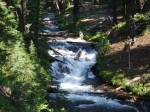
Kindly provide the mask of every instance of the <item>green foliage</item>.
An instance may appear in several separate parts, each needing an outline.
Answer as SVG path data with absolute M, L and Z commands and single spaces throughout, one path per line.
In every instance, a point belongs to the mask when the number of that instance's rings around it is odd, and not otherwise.
M 45 103 L 46 103 L 45 99 L 46 93 L 46 88 L 48 80 L 49 79 L 48 76 L 49 73 L 47 71 L 46 72 L 42 66 L 40 66 L 39 60 L 36 55 L 36 53 L 34 49 L 31 49 L 35 52 L 31 52 L 30 57 L 27 53 L 24 48 L 21 41 L 17 41 L 11 53 L 8 58 L 7 63 L 4 64 L 6 65 L 2 67 L 3 73 L 7 79 L 7 83 L 3 83 L 3 85 L 10 87 L 13 93 L 14 99 L 16 103 L 16 105 L 18 105 L 20 106 L 20 110 L 18 106 L 17 109 L 17 110 L 26 112 L 27 111 L 38 111 L 39 107 Z M 32 44 L 30 48 L 32 48 L 33 45 Z M 6 69 L 10 68 L 9 69 L 9 70 Z
M 98 52 L 101 56 L 101 53 L 103 56 L 109 47 L 109 41 L 106 36 L 107 35 L 102 34 L 101 32 L 97 32 L 95 35 L 91 36 L 90 34 L 86 33 L 85 35 L 85 39 L 88 40 L 89 40 L 96 43 L 97 45 L 96 46 L 98 50 Z
M 134 93 L 140 95 L 145 96 L 149 93 L 147 89 L 144 84 L 141 83 L 139 84 L 132 83 L 128 85 L 127 88 Z
M 145 14 L 138 13 L 132 18 L 135 22 L 136 28 L 136 35 L 149 33 L 150 31 L 150 12 L 148 12 Z M 128 20 L 122 21 L 124 22 L 119 22 L 117 25 L 113 26 L 110 32 L 111 32 L 110 35 L 113 34 L 115 34 L 115 38 L 120 38 L 129 36 L 129 33 L 126 32 L 130 32 L 131 28 L 131 21 L 127 19 Z
M 35 46 L 32 40 L 31 40 L 29 48 L 30 55 L 31 59 L 37 58 L 37 54 Z
M 76 33 L 78 31 L 74 29 L 73 23 L 73 19 L 70 14 L 66 14 L 66 16 L 62 15 L 57 16 L 62 19 L 58 20 L 59 25 L 58 23 L 58 25 L 60 30 L 69 30 L 67 31 Z
M 0 111 L 3 112 L 39 112 L 41 109 L 46 108 L 47 104 L 46 103 L 45 97 L 47 94 L 47 83 L 49 79 L 49 74 L 48 69 L 45 69 L 41 64 L 42 61 L 37 57 L 37 50 L 33 42 L 31 41 L 29 48 L 30 53 L 28 53 L 24 45 L 24 43 L 22 35 L 16 28 L 17 28 L 18 24 L 13 13 L 10 9 L 10 8 L 6 6 L 6 3 L 0 0 L 0 87 L 9 87 L 12 92 L 12 94 L 10 98 L 4 95 L 0 94 Z
M 136 31 L 136 35 L 149 33 L 150 31 L 150 12 L 148 12 L 145 14 L 138 13 L 132 18 L 135 22 L 137 30 Z M 127 21 L 120 22 L 116 25 L 112 27 L 111 31 L 109 32 L 117 34 L 116 37 L 117 38 L 122 37 L 120 36 L 126 37 L 130 35 L 126 32 L 130 32 L 130 30 L 131 24 L 129 20 L 125 20 Z
M 112 84 L 118 86 L 124 86 L 125 84 L 125 76 L 122 74 L 119 74 L 115 75 L 112 79 Z
M 100 72 L 100 74 L 106 83 L 107 82 L 109 84 L 113 83 L 110 81 L 112 80 L 115 73 L 111 70 L 104 70 Z
M 97 58 L 98 68 L 102 70 L 105 69 L 105 64 L 106 66 L 105 61 L 105 54 L 107 50 L 109 47 L 109 41 L 106 36 L 102 34 L 100 36 L 100 33 L 96 33 L 96 35 L 92 38 L 96 38 L 100 40 L 97 41 L 98 57 Z
M 134 18 L 135 22 L 136 21 L 138 29 L 139 32 L 144 34 L 149 33 L 150 33 L 150 11 L 145 14 L 137 13 Z
M 35 0 L 37 1 L 33 0 L 31 0 L 27 2 L 27 13 L 26 20 L 28 24 L 31 24 L 30 31 L 35 33 L 36 38 L 37 40 L 37 33 L 39 29 L 39 22 L 40 8 L 40 0 Z
M 150 82 L 150 74 L 143 74 L 142 77 L 142 81 L 143 83 L 147 83 Z
M 94 34 L 93 36 L 88 33 L 86 33 L 85 38 L 86 39 L 94 42 L 98 42 L 99 40 L 102 36 L 103 35 L 99 33 L 101 32 L 96 32 L 95 36 Z
M 103 56 L 108 49 L 109 47 L 109 41 L 105 35 L 100 35 L 100 33 L 97 33 L 96 36 L 97 38 L 99 35 L 99 40 L 97 44 L 99 56 L 101 53 Z
M 85 33 L 84 39 L 85 37 L 85 39 L 96 43 L 96 48 L 98 52 L 97 60 L 98 64 L 98 68 L 101 70 L 105 69 L 105 64 L 106 66 L 105 61 L 105 54 L 109 47 L 109 41 L 106 36 L 107 35 L 102 34 L 101 32 L 97 32 L 96 34 L 92 36 L 88 33 Z
M 112 27 L 112 30 L 118 30 L 126 25 L 126 22 L 121 22 L 116 25 Z
M 104 80 L 105 81 L 109 84 L 111 84 L 117 86 L 124 86 L 125 84 L 125 79 L 126 81 L 124 74 L 116 73 L 115 71 L 109 70 L 104 70 L 100 72 L 100 74 Z
M 130 24 L 129 26 L 128 22 L 119 22 L 119 23 L 112 27 L 111 31 L 109 32 L 111 32 L 110 35 L 113 33 L 117 35 L 115 35 L 116 37 L 115 38 L 125 37 L 129 36 L 129 33 L 126 32 L 130 32 Z
M 100 76 L 102 76 L 103 80 L 109 84 L 117 86 L 121 86 L 128 89 L 129 90 L 135 94 L 137 94 L 143 96 L 149 96 L 149 93 L 150 91 L 149 91 L 143 81 L 143 84 L 142 82 L 138 83 L 132 83 L 128 85 L 125 85 L 127 79 L 126 79 L 124 74 L 118 73 L 114 71 L 106 69 L 100 72 Z M 144 75 L 143 78 L 145 77 L 148 81 L 149 79 L 150 78 L 146 76 L 148 75 Z M 146 80 L 144 79 L 143 79 L 144 81 Z

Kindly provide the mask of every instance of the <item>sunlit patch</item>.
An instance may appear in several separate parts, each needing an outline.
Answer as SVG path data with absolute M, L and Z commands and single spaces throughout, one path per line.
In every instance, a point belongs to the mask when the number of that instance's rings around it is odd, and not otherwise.
M 94 21 L 94 19 L 85 19 L 81 20 L 81 22 L 83 22 Z
M 73 42 L 87 42 L 87 41 L 81 38 L 67 38 L 66 41 L 67 41 L 70 42 L 68 41 Z

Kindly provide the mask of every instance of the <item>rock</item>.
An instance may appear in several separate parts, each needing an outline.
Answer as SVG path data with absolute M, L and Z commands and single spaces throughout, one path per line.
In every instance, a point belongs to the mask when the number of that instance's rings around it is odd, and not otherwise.
M 81 47 L 77 52 L 75 58 L 73 59 L 78 60 L 79 60 L 80 57 L 82 52 Z
M 62 99 L 63 97 L 63 95 L 59 93 L 50 93 L 48 96 L 48 100 L 51 101 L 57 101 L 58 99 Z
M 47 92 L 50 93 L 54 93 L 58 92 L 58 91 L 57 87 L 51 86 L 49 87 Z

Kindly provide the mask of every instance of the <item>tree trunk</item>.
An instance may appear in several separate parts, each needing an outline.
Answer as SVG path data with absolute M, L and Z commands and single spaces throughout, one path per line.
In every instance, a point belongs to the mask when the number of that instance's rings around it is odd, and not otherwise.
M 67 3 L 67 8 L 70 8 L 71 4 L 71 1 L 69 0 Z
M 26 0 L 21 0 L 21 5 L 22 15 L 21 19 L 22 17 L 22 31 L 25 31 L 25 22 L 26 10 Z
M 74 21 L 73 19 L 75 28 L 78 27 L 76 25 L 79 15 L 79 0 L 74 0 L 73 2 L 74 8 L 73 9 L 73 13 Z
M 128 19 L 131 15 L 133 17 L 136 12 L 136 0 L 126 0 L 125 5 L 126 3 L 126 16 Z
M 125 2 L 122 2 L 122 14 L 125 19 L 126 10 L 126 6 Z
M 38 5 L 36 12 L 36 17 L 35 28 L 36 26 L 35 33 L 35 37 L 34 37 L 37 47 L 37 48 L 39 51 L 39 40 L 37 39 L 39 39 L 38 35 L 39 27 L 39 21 L 40 7 L 40 0 L 37 1 L 37 7 Z M 38 50 L 38 55 L 40 57 L 41 54 L 39 52 Z
M 94 5 L 96 5 L 97 4 L 97 0 L 94 0 Z
M 144 13 L 148 11 L 149 11 L 150 7 L 150 1 L 148 0 L 139 0 L 143 2 L 140 3 L 141 9 L 142 7 L 142 12 Z
M 55 4 L 56 2 L 56 7 L 60 14 L 61 13 L 63 12 L 63 1 L 61 0 L 56 0 Z
M 19 21 L 19 26 L 18 27 L 20 31 L 25 31 L 25 17 L 26 13 L 25 15 L 26 5 L 26 1 L 25 0 L 21 0 L 21 4 L 20 2 L 21 6 L 21 8 L 17 8 L 17 13 Z
M 113 5 L 113 20 L 114 24 L 117 24 L 117 4 L 115 0 L 113 3 L 112 1 Z
M 79 0 L 74 0 L 73 3 L 74 4 L 73 13 L 74 17 L 77 17 L 79 13 Z

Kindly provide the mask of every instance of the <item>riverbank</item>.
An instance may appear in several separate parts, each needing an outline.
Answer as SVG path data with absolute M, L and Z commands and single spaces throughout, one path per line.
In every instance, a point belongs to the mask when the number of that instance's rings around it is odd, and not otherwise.
M 145 34 L 145 35 L 137 37 L 137 39 L 133 46 L 131 46 L 131 67 L 132 68 L 128 69 L 128 53 L 129 52 L 125 51 L 125 47 L 126 41 L 121 40 L 121 41 L 116 40 L 116 43 L 113 39 L 113 42 L 110 40 L 112 43 L 106 53 L 106 65 L 107 71 L 110 73 L 103 74 L 105 79 L 107 77 L 106 74 L 115 75 L 116 77 L 116 78 L 112 76 L 110 80 L 109 78 L 110 83 L 116 85 L 116 89 L 119 86 L 123 86 L 123 87 L 119 89 L 123 89 L 127 91 L 129 91 L 133 94 L 138 94 L 138 95 L 143 97 L 149 99 L 149 92 L 150 88 L 149 79 L 149 58 L 150 50 L 149 52 L 150 43 L 149 34 Z M 127 83 L 134 79 L 135 78 L 139 78 L 139 80 L 137 80 L 128 85 L 124 84 Z M 116 80 L 116 82 L 113 81 Z M 118 80 L 117 78 L 118 76 Z

